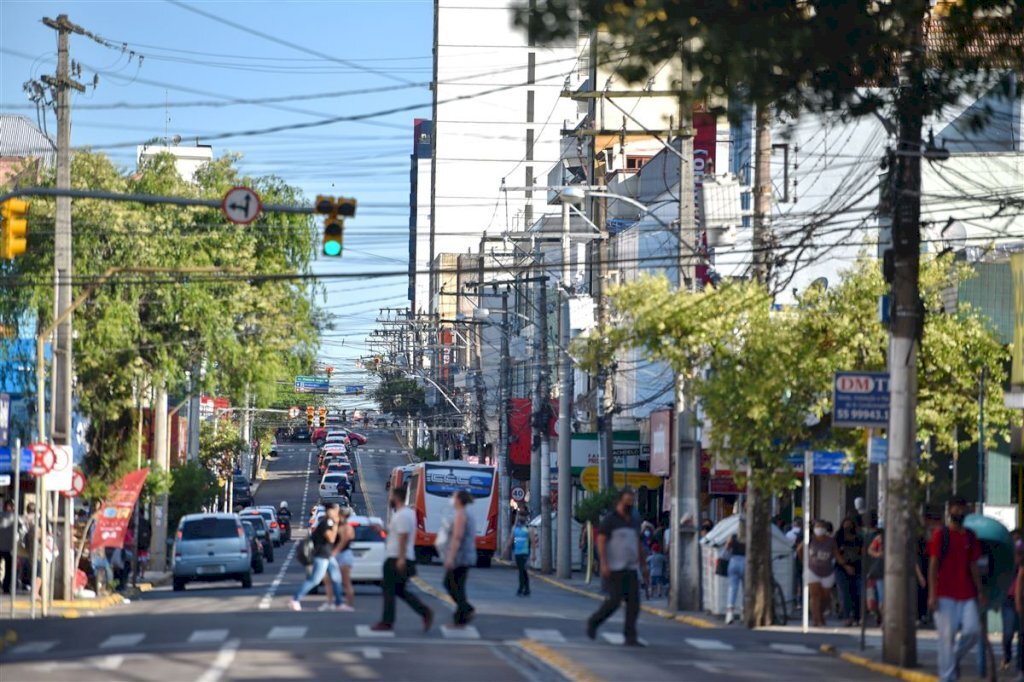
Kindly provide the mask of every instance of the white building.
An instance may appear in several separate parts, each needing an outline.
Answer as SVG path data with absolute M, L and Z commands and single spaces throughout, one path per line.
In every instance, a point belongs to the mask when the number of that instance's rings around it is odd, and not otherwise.
M 209 145 L 199 145 L 197 140 L 196 146 L 187 146 L 141 145 L 137 147 L 137 165 L 141 166 L 148 160 L 160 154 L 171 154 L 175 159 L 175 166 L 182 179 L 192 182 L 197 171 L 203 166 L 213 160 L 213 148 Z

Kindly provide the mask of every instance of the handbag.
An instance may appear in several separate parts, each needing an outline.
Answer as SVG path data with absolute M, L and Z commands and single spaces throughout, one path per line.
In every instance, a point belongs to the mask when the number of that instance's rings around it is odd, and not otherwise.
M 300 542 L 296 553 L 296 557 L 299 563 L 303 566 L 309 566 L 313 563 L 313 559 L 315 550 L 314 542 L 312 537 L 307 537 Z
M 720 552 L 716 560 L 715 569 L 715 575 L 724 577 L 728 576 L 728 568 L 732 553 L 728 547 L 724 547 Z

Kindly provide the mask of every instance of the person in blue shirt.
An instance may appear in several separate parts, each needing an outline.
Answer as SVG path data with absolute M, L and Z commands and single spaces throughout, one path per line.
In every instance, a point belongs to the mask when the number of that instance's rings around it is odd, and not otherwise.
M 533 541 L 531 532 L 526 523 L 526 519 L 523 514 L 519 514 L 505 547 L 504 552 L 508 552 L 510 546 L 518 570 L 519 584 L 517 596 L 530 596 L 529 576 L 527 566 L 532 553 Z

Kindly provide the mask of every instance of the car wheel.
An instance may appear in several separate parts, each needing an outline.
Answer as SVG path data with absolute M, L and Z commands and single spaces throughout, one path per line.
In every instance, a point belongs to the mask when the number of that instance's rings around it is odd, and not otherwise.
M 251 573 L 245 573 L 241 578 L 241 584 L 242 588 L 248 589 L 252 587 L 252 578 Z
M 179 592 L 185 590 L 186 580 L 182 578 L 173 578 L 173 591 Z

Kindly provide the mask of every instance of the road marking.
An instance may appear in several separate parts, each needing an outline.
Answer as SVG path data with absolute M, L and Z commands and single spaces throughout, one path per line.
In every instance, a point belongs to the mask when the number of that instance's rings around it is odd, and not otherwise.
M 684 641 L 692 647 L 703 650 L 726 651 L 734 650 L 733 646 L 720 640 L 695 638 L 685 638 Z
M 802 644 L 774 643 L 769 645 L 772 649 L 786 654 L 801 655 L 817 655 L 819 651 Z
M 549 643 L 565 643 L 566 639 L 558 629 L 524 629 L 525 637 L 533 641 Z
M 10 649 L 10 653 L 15 655 L 44 653 L 56 646 L 58 642 L 54 640 L 38 641 L 30 642 L 18 645 Z
M 356 634 L 358 637 L 371 638 L 394 638 L 395 634 L 393 630 L 381 631 L 373 631 L 370 626 L 364 625 L 356 625 Z
M 270 608 L 273 600 L 296 553 L 299 539 L 293 539 L 287 554 L 279 569 L 277 574 L 258 604 L 258 609 L 265 610 Z M 312 472 L 312 462 L 313 450 L 307 455 L 306 476 L 298 518 L 305 514 Z M 293 534 L 295 529 L 293 526 Z
M 275 626 L 268 632 L 267 639 L 300 639 L 304 637 L 308 629 L 306 626 Z
M 602 638 L 610 644 L 619 645 L 625 645 L 625 636 L 621 633 L 602 633 Z M 639 638 L 639 641 L 646 646 L 647 644 L 646 640 Z
M 359 650 L 362 653 L 363 657 L 369 660 L 377 660 L 382 659 L 383 655 L 380 649 L 375 647 L 363 647 Z
M 96 668 L 102 670 L 116 670 L 121 666 L 125 659 L 125 656 L 116 655 L 112 655 L 92 660 L 91 665 Z
M 449 639 L 480 639 L 480 634 L 476 627 L 472 626 L 465 626 L 460 628 L 446 625 L 442 625 L 440 629 L 444 638 Z
M 130 633 L 132 634 L 113 635 L 102 642 L 99 646 L 100 649 L 136 646 L 147 636 L 143 633 Z
M 189 643 L 205 643 L 222 642 L 227 639 L 228 629 L 212 629 L 208 630 L 194 630 L 188 640 Z
M 228 670 L 233 662 L 240 644 L 240 640 L 235 639 L 225 643 L 220 649 L 217 656 L 211 665 L 195 682 L 218 682 Z

